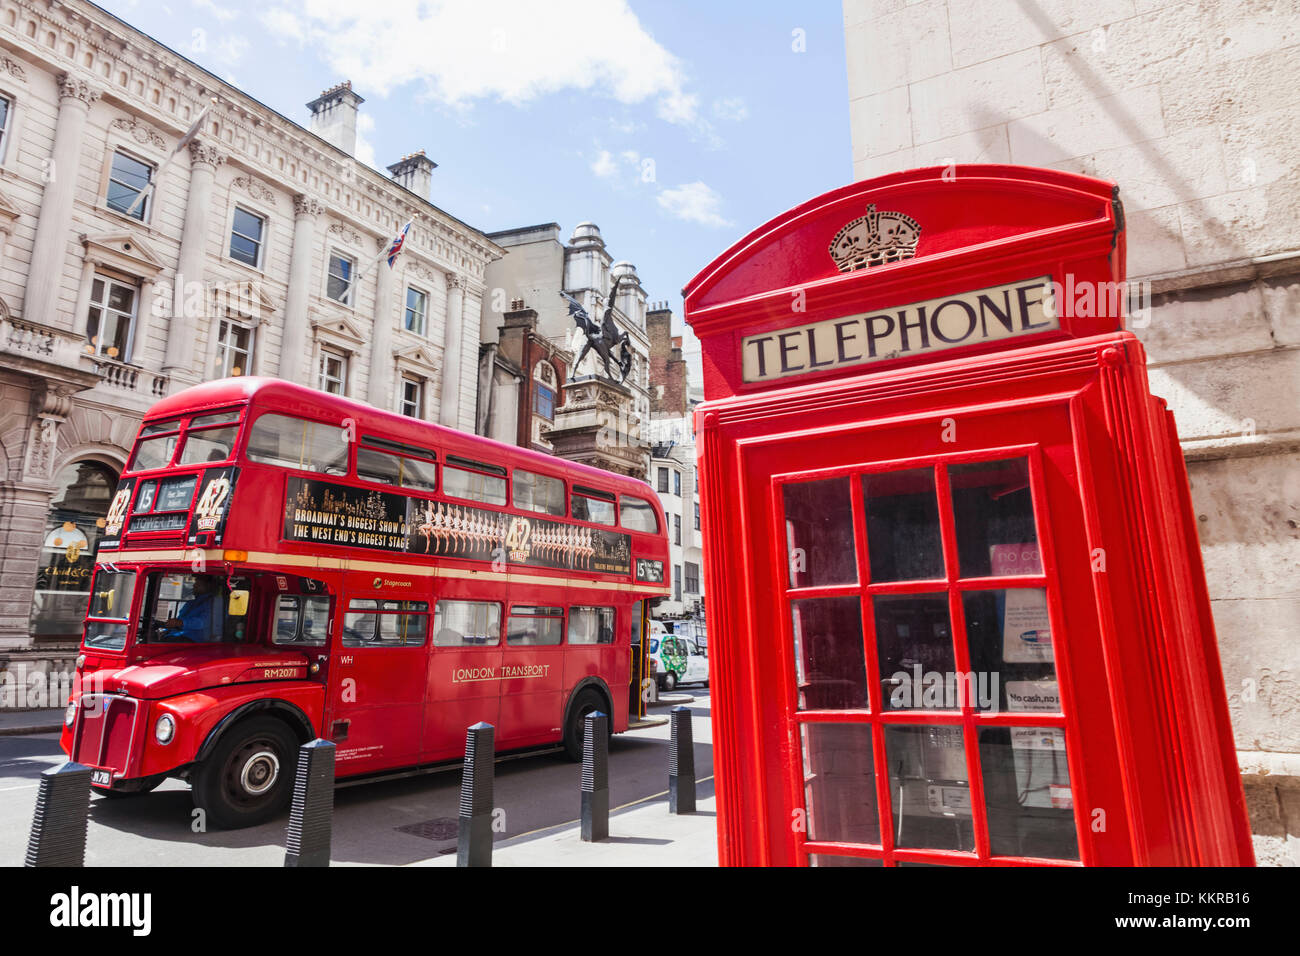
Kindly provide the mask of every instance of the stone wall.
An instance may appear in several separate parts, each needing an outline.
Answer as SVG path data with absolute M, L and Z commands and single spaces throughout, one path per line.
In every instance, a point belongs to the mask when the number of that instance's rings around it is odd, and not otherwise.
M 1170 402 L 1184 445 L 1234 727 L 1261 862 L 1300 864 L 1300 638 L 1300 231 L 1300 7 L 1246 0 L 1095 0 L 1086 4 L 1061 0 L 843 0 L 855 179 L 905 168 L 980 162 L 1045 166 L 1117 181 L 1128 221 L 1128 278 L 1142 282 L 1152 309 L 1131 324 L 1148 351 L 1152 389 Z

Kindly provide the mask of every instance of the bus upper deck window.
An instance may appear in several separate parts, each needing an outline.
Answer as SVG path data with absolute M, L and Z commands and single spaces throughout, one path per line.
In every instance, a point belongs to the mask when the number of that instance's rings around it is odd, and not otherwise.
M 444 493 L 450 496 L 496 505 L 506 505 L 506 468 L 448 455 L 444 469 Z
M 436 453 L 432 450 L 364 435 L 357 451 L 357 478 L 422 491 L 435 491 L 437 478 Z
M 251 461 L 283 467 L 339 475 L 347 474 L 348 465 L 348 443 L 345 431 L 340 427 L 284 415 L 269 413 L 261 416 L 254 423 L 250 432 L 247 448 L 247 456 Z
M 652 533 L 657 533 L 659 529 L 656 515 L 652 505 L 648 501 L 635 497 L 621 496 L 620 501 L 620 522 L 623 527 L 636 531 Z
M 611 526 L 617 524 L 616 506 L 613 493 L 575 486 L 572 499 L 573 517 L 577 519 Z
M 557 516 L 566 515 L 565 488 L 563 480 L 515 468 L 512 477 L 512 491 L 514 507 L 522 509 Z
M 232 456 L 238 431 L 239 411 L 233 411 L 194 417 L 190 422 L 177 464 L 196 464 L 228 460 Z

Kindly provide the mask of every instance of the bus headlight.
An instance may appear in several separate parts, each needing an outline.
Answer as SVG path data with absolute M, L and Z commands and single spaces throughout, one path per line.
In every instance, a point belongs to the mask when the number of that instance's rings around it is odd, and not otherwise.
M 173 718 L 167 714 L 162 714 L 156 723 L 155 728 L 155 739 L 159 744 L 166 745 L 173 739 L 175 730 L 175 724 Z
M 65 711 L 64 721 L 66 727 L 71 728 L 75 722 L 77 714 L 79 702 L 74 700 L 69 702 Z

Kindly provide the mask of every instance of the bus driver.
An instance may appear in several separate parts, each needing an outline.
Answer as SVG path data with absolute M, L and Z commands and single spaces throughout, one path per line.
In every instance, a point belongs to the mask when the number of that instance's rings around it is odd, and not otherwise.
M 173 639 L 195 642 L 218 642 L 223 640 L 222 614 L 218 578 L 213 575 L 194 575 L 193 596 L 181 608 L 177 615 L 162 622 L 161 627 L 172 633 L 166 635 Z

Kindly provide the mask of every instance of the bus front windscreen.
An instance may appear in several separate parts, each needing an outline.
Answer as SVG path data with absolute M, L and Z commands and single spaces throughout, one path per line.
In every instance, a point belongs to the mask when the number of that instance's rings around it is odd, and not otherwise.
M 136 572 L 117 572 L 100 569 L 96 574 L 86 626 L 84 643 L 87 648 L 119 650 L 125 648 L 136 579 Z

